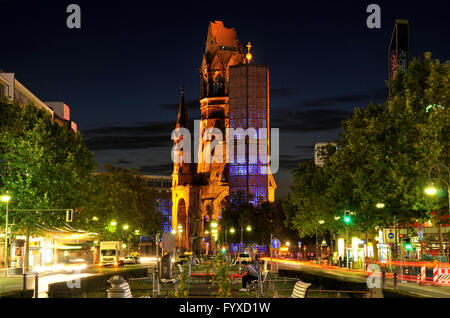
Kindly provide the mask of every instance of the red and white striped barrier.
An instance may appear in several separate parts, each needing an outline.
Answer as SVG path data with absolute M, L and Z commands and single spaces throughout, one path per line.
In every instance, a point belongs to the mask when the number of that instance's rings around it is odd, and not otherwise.
M 419 285 L 421 284 L 424 284 L 426 281 L 426 266 L 422 266 L 421 269 L 421 271 L 419 275 L 418 273 L 417 282 Z
M 433 268 L 433 285 L 439 286 L 440 285 L 449 285 L 450 287 L 450 268 L 446 267 L 446 268 L 437 267 L 437 266 Z

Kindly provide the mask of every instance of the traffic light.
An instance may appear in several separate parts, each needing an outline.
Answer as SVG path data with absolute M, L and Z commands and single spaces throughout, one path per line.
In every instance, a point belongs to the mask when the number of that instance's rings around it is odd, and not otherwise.
M 350 211 L 344 211 L 344 222 L 348 224 L 351 223 Z
M 66 223 L 67 221 L 69 223 L 73 221 L 73 211 L 72 209 L 68 209 L 67 211 L 66 209 Z
M 412 250 L 412 245 L 410 239 L 411 238 L 407 238 L 404 240 L 405 244 L 404 242 L 405 249 L 410 250 Z

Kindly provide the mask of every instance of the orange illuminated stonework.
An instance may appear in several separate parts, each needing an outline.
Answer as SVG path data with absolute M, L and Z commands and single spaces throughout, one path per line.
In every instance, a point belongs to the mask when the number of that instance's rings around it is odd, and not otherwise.
M 181 247 L 195 249 L 200 248 L 205 249 L 202 239 L 206 237 L 204 228 L 207 221 L 219 220 L 221 205 L 229 194 L 230 184 L 230 168 L 226 161 L 226 155 L 225 150 L 223 163 L 211 163 L 203 162 L 174 164 L 172 179 L 172 227 L 176 230 L 180 227 L 184 230 L 177 234 L 177 241 L 180 236 Z M 223 146 L 227 143 L 225 130 L 230 126 L 230 99 L 229 95 L 230 67 L 242 65 L 248 63 L 237 38 L 235 30 L 224 27 L 221 21 L 210 22 L 208 33 L 205 52 L 200 70 L 201 88 L 200 106 L 201 110 L 200 132 L 201 136 L 207 128 L 219 128 L 222 132 L 224 137 Z M 176 128 L 185 128 L 190 129 L 186 106 L 184 102 L 184 92 L 182 91 L 177 120 Z M 276 185 L 273 176 L 269 173 L 267 185 L 267 200 L 274 201 Z M 211 141 L 201 140 L 199 152 Z M 196 243 L 190 242 L 188 238 L 199 237 Z

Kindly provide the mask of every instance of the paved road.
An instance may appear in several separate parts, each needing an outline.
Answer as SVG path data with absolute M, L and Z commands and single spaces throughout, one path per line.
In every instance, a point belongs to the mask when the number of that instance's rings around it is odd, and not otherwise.
M 67 281 L 68 283 L 77 279 L 101 274 L 108 273 L 114 274 L 116 273 L 120 274 L 121 271 L 132 268 L 145 268 L 152 267 L 152 263 L 143 263 L 145 264 L 131 265 L 126 265 L 120 268 L 99 268 L 94 266 L 86 269 L 81 272 L 65 273 L 41 273 L 39 276 L 38 286 L 39 290 L 39 298 L 47 298 L 48 285 L 54 283 Z M 17 290 L 22 290 L 23 286 L 23 276 L 16 275 L 11 277 L 0 277 L 0 298 L 2 293 Z M 27 289 L 35 289 L 35 282 L 34 275 L 29 275 L 27 282 Z
M 299 264 L 291 263 L 277 263 L 280 269 L 298 270 L 299 271 L 304 270 L 309 272 L 329 275 L 341 278 L 346 280 L 353 281 L 363 282 L 367 281 L 367 276 L 364 272 L 353 270 L 348 270 L 340 268 L 332 269 L 334 268 L 324 268 L 303 262 Z M 424 297 L 443 298 L 450 298 L 450 286 L 419 286 L 418 284 L 411 282 L 404 282 L 398 281 L 398 289 L 417 294 Z M 393 288 L 394 284 L 392 279 L 386 279 L 386 287 Z

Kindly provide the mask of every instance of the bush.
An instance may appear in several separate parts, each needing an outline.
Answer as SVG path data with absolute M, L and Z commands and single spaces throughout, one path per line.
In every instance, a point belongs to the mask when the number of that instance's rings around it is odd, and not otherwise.
M 121 276 L 126 280 L 132 277 L 148 277 L 148 269 L 144 268 L 139 268 L 141 269 L 136 269 L 120 271 L 115 273 L 110 273 L 99 275 L 89 277 L 81 278 L 81 288 L 70 288 L 67 286 L 67 282 L 60 282 L 52 284 L 49 284 L 48 295 L 49 298 L 71 298 L 82 297 L 84 293 L 99 291 L 105 291 L 105 298 L 106 296 L 106 290 L 109 286 L 108 281 L 111 276 L 117 275 Z
M 13 291 L 2 293 L 0 294 L 0 298 L 33 298 L 34 294 L 34 290 L 22 290 L 18 291 Z

